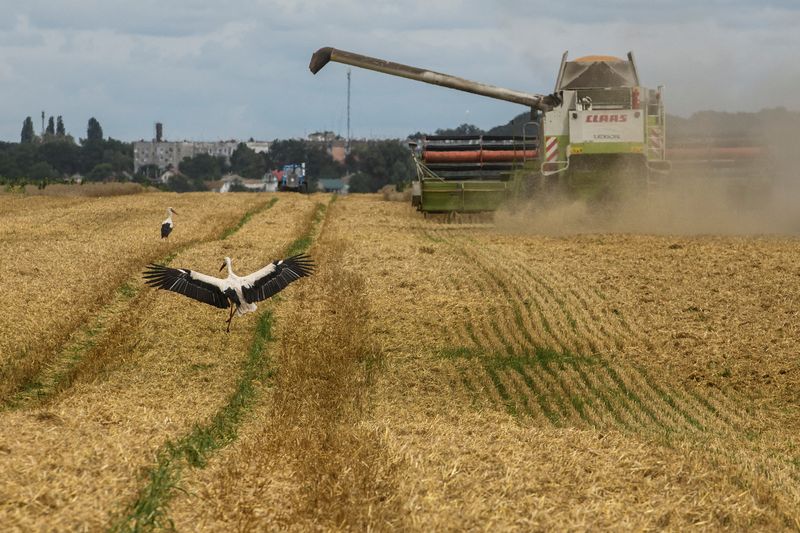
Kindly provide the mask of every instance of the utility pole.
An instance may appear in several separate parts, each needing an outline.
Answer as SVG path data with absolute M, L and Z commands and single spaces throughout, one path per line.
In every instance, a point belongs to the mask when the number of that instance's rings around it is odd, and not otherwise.
M 350 134 L 350 107 L 351 85 L 351 70 L 352 69 L 348 68 L 347 73 L 347 133 L 346 150 L 346 154 L 350 154 L 350 145 L 351 139 Z
M 45 112 L 44 109 L 41 113 L 41 125 L 42 123 L 41 130 L 41 136 L 44 137 L 45 131 Z

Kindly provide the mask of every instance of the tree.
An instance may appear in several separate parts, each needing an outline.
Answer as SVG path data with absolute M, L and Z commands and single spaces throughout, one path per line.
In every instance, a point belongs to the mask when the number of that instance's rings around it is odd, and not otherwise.
M 88 122 L 87 129 L 87 141 L 91 142 L 96 141 L 103 141 L 103 132 L 102 128 L 97 120 L 93 117 L 91 117 Z
M 90 141 L 87 139 L 83 139 L 80 151 L 80 163 L 79 168 L 81 173 L 88 173 L 98 164 L 103 162 L 104 149 L 102 140 L 98 141 Z
M 32 143 L 35 138 L 34 128 L 32 120 L 29 115 L 24 121 L 23 126 L 21 133 L 21 143 Z
M 10 155 L 13 159 L 13 166 L 16 167 L 18 173 L 16 177 L 23 178 L 27 178 L 29 169 L 38 161 L 37 154 L 37 145 L 33 143 L 21 143 L 16 145 Z
M 276 140 L 271 144 L 269 153 L 267 155 L 267 166 L 271 169 L 279 169 L 287 164 L 294 164 L 306 162 L 306 141 L 295 139 L 288 139 L 286 140 Z
M 62 116 L 58 116 L 57 118 L 56 125 L 56 135 L 59 136 L 64 136 L 66 135 L 65 128 L 63 123 Z
M 266 164 L 263 157 L 262 157 L 244 143 L 240 143 L 231 156 L 230 160 L 231 171 L 246 178 L 255 179 L 261 178 L 266 168 Z
M 113 169 L 111 165 L 107 163 L 98 163 L 86 176 L 87 181 L 95 181 L 95 182 L 108 180 L 113 174 Z
M 354 146 L 348 158 L 348 166 L 356 170 L 356 174 L 351 178 L 350 190 L 354 192 L 375 192 L 387 184 L 401 185 L 411 180 L 414 170 L 410 152 L 403 142 L 396 140 L 382 140 L 358 144 Z
M 191 157 L 187 157 L 182 160 L 179 165 L 179 171 L 194 180 L 214 180 L 220 178 L 225 168 L 225 162 L 224 158 L 220 156 L 217 157 L 202 153 Z
M 531 125 L 530 122 L 539 122 L 539 117 L 532 117 L 531 112 L 527 111 L 519 114 L 506 124 L 494 127 L 486 132 L 487 135 L 515 135 L 520 136 L 524 135 L 529 138 L 534 137 L 539 135 L 539 130 L 538 126 Z
M 133 172 L 133 144 L 117 140 L 110 137 L 103 142 L 102 162 L 111 164 L 115 172 Z
M 202 191 L 207 190 L 201 180 L 190 178 L 182 174 L 178 174 L 169 178 L 167 185 L 168 189 L 175 192 L 183 192 Z
M 61 138 L 58 138 L 52 142 L 44 143 L 38 147 L 38 157 L 51 166 L 61 174 L 71 175 L 79 171 L 80 159 L 80 148 L 76 145 Z
M 55 126 L 54 117 L 50 115 L 48 122 L 48 124 L 46 128 L 45 133 L 51 135 L 55 135 Z
M 482 129 L 474 125 L 465 123 L 455 128 L 443 129 L 437 129 L 435 133 L 438 135 L 456 136 L 475 135 L 481 135 L 485 133 Z
M 375 192 L 373 189 L 370 177 L 363 173 L 359 172 L 350 177 L 349 188 L 349 192 L 356 193 L 362 193 Z
M 59 174 L 50 165 L 45 162 L 40 161 L 34 164 L 29 168 L 28 173 L 28 178 L 35 181 L 42 181 L 48 178 L 52 178 L 57 176 Z

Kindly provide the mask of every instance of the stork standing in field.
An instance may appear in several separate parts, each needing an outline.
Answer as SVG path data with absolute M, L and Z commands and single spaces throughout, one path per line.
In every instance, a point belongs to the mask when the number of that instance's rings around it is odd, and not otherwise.
M 147 285 L 179 293 L 199 301 L 220 308 L 230 308 L 226 331 L 229 332 L 232 319 L 257 309 L 255 304 L 274 295 L 296 280 L 309 275 L 313 272 L 314 265 L 312 260 L 307 254 L 297 254 L 286 259 L 273 262 L 255 272 L 243 277 L 238 276 L 233 272 L 230 258 L 225 256 L 220 272 L 227 266 L 228 272 L 227 278 L 221 279 L 186 269 L 179 269 L 153 264 L 148 265 L 144 273 L 145 281 Z
M 167 218 L 162 222 L 161 229 L 161 235 L 162 239 L 167 238 L 172 231 L 174 227 L 172 219 L 172 214 L 177 214 L 172 207 L 167 207 Z

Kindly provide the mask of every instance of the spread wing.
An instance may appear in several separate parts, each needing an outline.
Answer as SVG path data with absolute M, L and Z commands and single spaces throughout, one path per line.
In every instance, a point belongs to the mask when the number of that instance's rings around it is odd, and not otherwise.
M 227 308 L 229 304 L 228 300 L 223 291 L 223 280 L 186 269 L 177 269 L 155 264 L 149 264 L 146 269 L 143 276 L 147 285 L 178 293 L 219 308 Z
M 313 271 L 314 266 L 313 261 L 308 255 L 300 254 L 271 263 L 263 268 L 245 277 L 242 291 L 246 301 L 251 303 L 264 300 L 279 292 L 292 282 L 302 277 L 309 276 Z

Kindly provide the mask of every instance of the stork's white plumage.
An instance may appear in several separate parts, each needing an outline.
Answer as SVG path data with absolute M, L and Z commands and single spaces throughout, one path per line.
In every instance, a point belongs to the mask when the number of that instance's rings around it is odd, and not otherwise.
M 170 234 L 174 227 L 172 219 L 172 214 L 177 214 L 172 207 L 167 207 L 167 218 L 162 222 L 161 229 L 161 235 L 162 239 L 166 238 Z
M 179 293 L 199 301 L 220 308 L 230 307 L 230 314 L 227 320 L 227 332 L 234 316 L 239 316 L 256 310 L 256 303 L 272 296 L 294 281 L 311 274 L 314 266 L 311 258 L 305 254 L 299 254 L 283 260 L 273 262 L 253 273 L 243 277 L 238 276 L 233 272 L 230 258 L 226 257 L 220 271 L 227 266 L 228 272 L 227 278 L 221 279 L 186 269 L 179 269 L 153 264 L 149 265 L 143 274 L 147 285 Z

